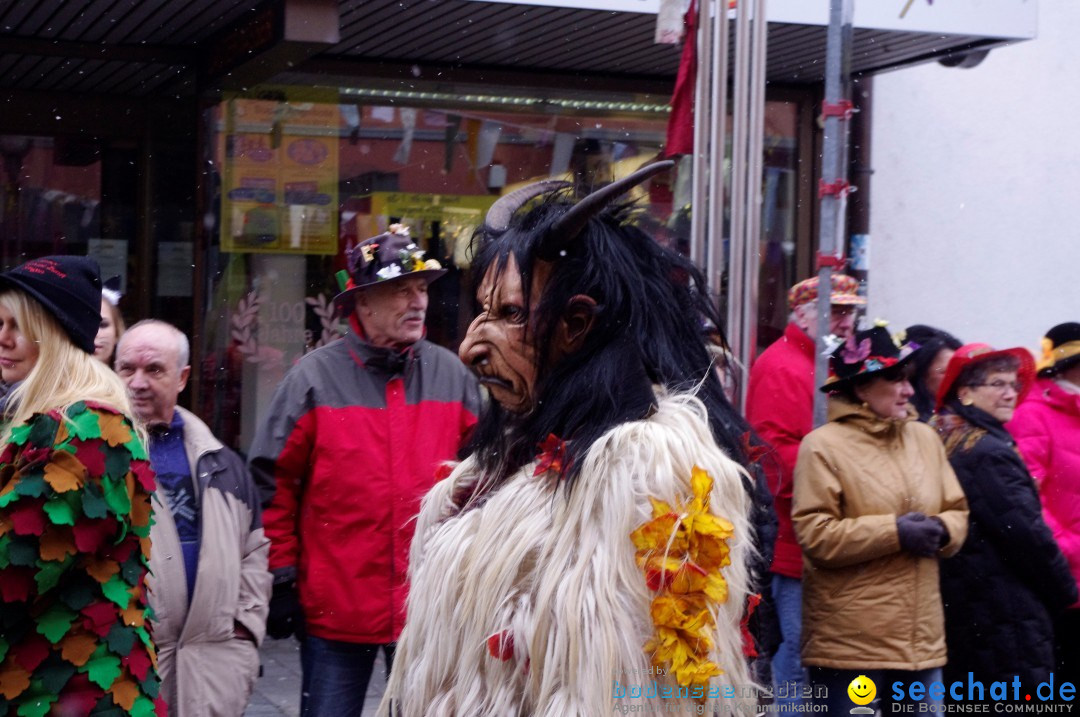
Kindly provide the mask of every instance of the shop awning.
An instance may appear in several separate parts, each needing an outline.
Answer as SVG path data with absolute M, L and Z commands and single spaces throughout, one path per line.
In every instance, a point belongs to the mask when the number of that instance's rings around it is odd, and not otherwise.
M 679 59 L 678 47 L 653 43 L 658 0 L 521 0 L 514 2 L 483 0 L 281 0 L 254 7 L 249 0 L 157 0 L 150 2 L 87 0 L 83 2 L 12 2 L 0 11 L 0 89 L 103 94 L 137 97 L 191 93 L 199 86 L 200 66 L 207 81 L 229 83 L 232 61 L 246 72 L 230 79 L 245 83 L 271 81 L 289 67 L 291 79 L 307 76 L 471 82 L 545 86 L 553 75 L 574 75 L 576 87 L 662 91 L 673 82 Z M 871 73 L 1007 44 L 1035 36 L 1036 0 L 938 0 L 875 0 L 857 4 L 852 70 L 856 73 Z M 768 76 L 770 82 L 797 84 L 816 83 L 822 79 L 827 1 L 773 0 L 769 3 Z M 286 28 L 271 25 L 284 7 L 322 19 L 302 22 L 307 29 L 336 15 L 337 36 L 319 35 L 289 40 Z M 221 58 L 216 75 L 205 70 L 210 55 Z

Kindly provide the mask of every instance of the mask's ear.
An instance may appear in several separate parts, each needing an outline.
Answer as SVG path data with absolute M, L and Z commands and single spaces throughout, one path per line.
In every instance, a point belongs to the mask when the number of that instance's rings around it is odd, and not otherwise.
M 560 357 L 574 353 L 580 349 L 594 324 L 597 303 L 591 296 L 580 294 L 572 297 L 558 322 L 555 339 L 555 349 Z

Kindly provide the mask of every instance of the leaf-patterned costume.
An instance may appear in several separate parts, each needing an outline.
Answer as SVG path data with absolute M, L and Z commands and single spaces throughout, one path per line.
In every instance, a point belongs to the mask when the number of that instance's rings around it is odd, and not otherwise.
M 65 422 L 58 411 L 38 414 L 14 429 L 0 456 L 0 716 L 35 717 L 49 713 L 69 715 L 113 714 L 150 715 L 165 712 L 158 696 L 159 683 L 154 646 L 148 630 L 145 581 L 150 547 L 151 503 L 154 479 L 145 450 L 128 420 L 110 408 L 79 403 L 72 406 Z

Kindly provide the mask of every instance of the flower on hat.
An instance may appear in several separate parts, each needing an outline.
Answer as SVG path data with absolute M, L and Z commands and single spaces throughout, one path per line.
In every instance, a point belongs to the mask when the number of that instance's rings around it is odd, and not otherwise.
M 871 342 L 869 338 L 865 338 L 856 346 L 854 334 L 848 337 L 841 355 L 845 364 L 855 364 L 864 361 L 869 355 L 871 347 Z
M 376 272 L 376 276 L 381 280 L 385 280 L 400 276 L 402 272 L 400 264 L 390 264 L 385 266 Z

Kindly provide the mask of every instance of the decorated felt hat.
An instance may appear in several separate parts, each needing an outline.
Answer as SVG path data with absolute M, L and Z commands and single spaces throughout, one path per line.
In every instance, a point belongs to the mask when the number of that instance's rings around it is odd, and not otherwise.
M 845 305 L 862 306 L 866 304 L 866 299 L 858 294 L 859 281 L 848 275 L 833 273 L 831 277 L 831 283 L 830 304 L 835 305 Z M 788 294 L 788 301 L 789 309 L 793 310 L 797 307 L 816 300 L 818 296 L 819 278 L 815 276 L 800 282 L 790 288 Z
M 1055 326 L 1047 332 L 1042 341 L 1042 355 L 1037 363 L 1038 375 L 1046 377 L 1051 376 L 1080 362 L 1080 323 L 1074 322 L 1066 322 Z
M 0 275 L 0 290 L 12 288 L 22 291 L 39 303 L 55 318 L 71 339 L 74 344 L 88 353 L 93 353 L 95 339 L 101 320 L 102 285 L 99 264 L 89 257 L 54 255 L 31 260 Z
M 936 397 L 936 407 L 940 409 L 953 392 L 960 387 L 956 383 L 965 369 L 974 364 L 998 358 L 1011 357 L 1018 361 L 1017 375 L 1022 387 L 1019 393 L 1018 402 L 1022 399 L 1035 380 L 1035 363 L 1030 351 L 1021 347 L 998 350 L 984 343 L 973 343 L 964 345 L 957 349 L 948 363 Z
M 379 284 L 407 278 L 423 278 L 429 283 L 446 273 L 439 262 L 433 259 L 424 259 L 425 252 L 411 239 L 407 225 L 392 224 L 386 232 L 366 240 L 346 250 L 347 269 L 338 272 L 337 276 L 342 292 L 335 297 L 335 302 L 340 310 L 346 314 L 353 310 L 349 299 L 359 290 Z
M 868 330 L 856 332 L 832 352 L 829 362 L 829 377 L 820 390 L 826 392 L 833 392 L 845 387 L 858 378 L 875 374 L 906 363 L 914 356 L 919 347 L 914 343 L 897 343 L 884 326 L 876 326 Z

